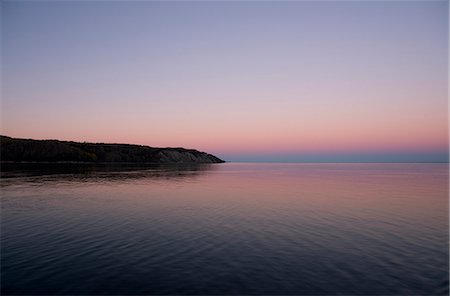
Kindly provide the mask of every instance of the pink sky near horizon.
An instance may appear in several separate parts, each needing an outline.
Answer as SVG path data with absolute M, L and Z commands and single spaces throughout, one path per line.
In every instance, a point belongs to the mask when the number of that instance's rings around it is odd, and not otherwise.
M 430 150 L 444 151 L 448 148 L 447 134 L 448 130 L 445 125 L 445 118 L 435 118 L 434 122 L 427 121 L 427 126 L 418 118 L 409 120 L 410 124 L 403 124 L 387 119 L 372 120 L 373 118 L 361 120 L 357 126 L 351 121 L 345 123 L 344 119 L 326 122 L 323 118 L 315 124 L 310 120 L 303 125 L 301 120 L 290 119 L 281 121 L 277 119 L 256 121 L 245 124 L 239 120 L 235 121 L 234 126 L 224 126 L 211 120 L 209 126 L 203 125 L 193 126 L 191 121 L 188 129 L 183 127 L 186 122 L 179 120 L 174 124 L 158 125 L 152 128 L 138 122 L 130 123 L 134 119 L 125 117 L 121 120 L 129 123 L 123 128 L 111 128 L 108 120 L 106 125 L 102 125 L 102 118 L 87 124 L 92 127 L 84 130 L 76 128 L 78 121 L 74 121 L 72 130 L 66 125 L 60 126 L 53 119 L 48 120 L 48 126 L 39 130 L 29 131 L 26 125 L 21 131 L 20 126 L 16 130 L 12 129 L 6 135 L 15 137 L 41 139 L 54 139 L 80 141 L 114 143 L 125 143 L 145 145 L 157 147 L 184 147 L 193 148 L 214 153 L 284 152 L 291 153 L 297 152 L 318 153 L 354 151 L 411 151 Z M 24 121 L 32 126 L 32 116 L 30 122 Z

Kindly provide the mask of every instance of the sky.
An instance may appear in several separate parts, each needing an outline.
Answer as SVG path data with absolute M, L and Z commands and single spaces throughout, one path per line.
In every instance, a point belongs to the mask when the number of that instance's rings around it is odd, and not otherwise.
M 179 147 L 192 148 L 214 154 L 228 161 L 335 162 L 448 162 L 448 25 L 449 1 L 246 1 L 31 1 L 3 0 L 2 4 L 2 67 L 1 134 L 14 137 L 149 145 L 156 147 Z

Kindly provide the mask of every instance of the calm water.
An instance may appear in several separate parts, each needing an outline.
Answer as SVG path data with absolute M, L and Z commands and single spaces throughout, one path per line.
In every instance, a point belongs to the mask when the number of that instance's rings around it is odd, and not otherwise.
M 229 163 L 207 166 L 165 167 L 66 166 L 2 165 L 1 196 L 1 278 L 2 294 L 320 294 L 448 295 L 449 277 L 448 164 L 238 164 Z

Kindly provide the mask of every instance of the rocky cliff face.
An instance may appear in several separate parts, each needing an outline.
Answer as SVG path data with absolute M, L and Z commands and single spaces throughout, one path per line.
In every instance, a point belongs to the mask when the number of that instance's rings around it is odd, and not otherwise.
M 205 153 L 194 150 L 182 150 L 180 151 L 176 149 L 167 148 L 157 153 L 160 163 L 218 163 L 225 162 L 220 159 L 210 154 Z
M 4 136 L 0 136 L 1 156 L 0 154 L 1 161 L 40 162 L 129 162 L 152 163 L 220 163 L 224 161 L 215 156 L 202 152 L 196 150 L 180 148 L 157 148 L 137 145 L 121 144 L 85 143 L 51 140 L 18 139 Z

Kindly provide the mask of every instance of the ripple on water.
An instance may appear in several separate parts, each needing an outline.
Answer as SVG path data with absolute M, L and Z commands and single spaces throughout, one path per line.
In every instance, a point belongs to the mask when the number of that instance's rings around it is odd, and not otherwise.
M 294 165 L 227 164 L 222 166 L 194 170 L 148 169 L 129 171 L 109 170 L 41 175 L 22 171 L 2 182 L 2 215 L 1 226 L 2 292 L 13 294 L 280 294 L 404 294 L 448 295 L 448 174 L 445 166 L 418 164 L 351 165 L 347 164 Z

